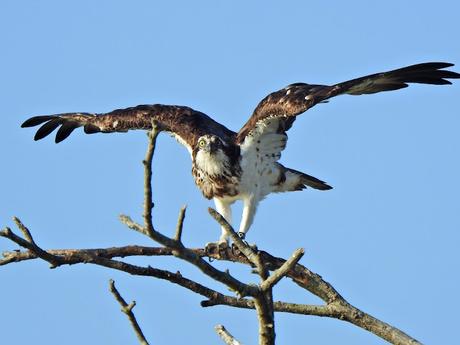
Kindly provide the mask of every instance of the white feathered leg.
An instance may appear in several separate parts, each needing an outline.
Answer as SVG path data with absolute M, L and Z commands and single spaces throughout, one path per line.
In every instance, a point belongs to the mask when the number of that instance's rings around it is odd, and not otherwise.
M 257 199 L 254 195 L 250 195 L 244 198 L 243 199 L 243 209 L 241 221 L 240 226 L 238 233 L 240 237 L 244 238 L 247 232 L 253 221 L 256 211 L 258 203 Z
M 231 204 L 233 203 L 215 197 L 214 200 L 214 204 L 215 202 L 216 209 L 225 219 L 231 226 L 232 224 L 232 217 Z M 218 242 L 221 243 L 227 243 L 228 239 L 225 229 L 221 227 L 222 230 L 221 235 Z

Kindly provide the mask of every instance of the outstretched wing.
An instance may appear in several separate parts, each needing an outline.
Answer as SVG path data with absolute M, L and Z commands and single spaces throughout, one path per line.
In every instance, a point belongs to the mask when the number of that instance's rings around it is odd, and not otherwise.
M 234 137 L 235 133 L 212 119 L 205 114 L 187 107 L 155 104 L 156 105 L 144 105 L 123 109 L 118 109 L 108 113 L 99 114 L 83 113 L 68 113 L 52 115 L 36 116 L 25 121 L 21 127 L 31 127 L 43 124 L 38 130 L 34 139 L 39 140 L 45 137 L 59 127 L 55 138 L 56 143 L 66 139 L 77 127 L 83 127 L 85 132 L 89 134 L 100 132 L 108 133 L 113 132 L 124 132 L 137 129 L 148 130 L 152 128 L 152 121 L 156 122 L 161 130 L 169 132 L 191 152 L 199 137 L 206 134 L 216 135 L 226 140 Z
M 454 65 L 453 64 L 440 62 L 429 62 L 410 66 L 386 72 L 369 75 L 330 86 L 299 83 L 292 84 L 265 97 L 258 105 L 253 114 L 237 135 L 236 142 L 243 146 L 254 146 L 250 143 L 258 143 L 265 135 L 277 134 L 285 137 L 285 132 L 292 126 L 296 116 L 304 112 L 315 105 L 335 96 L 343 94 L 357 95 L 377 93 L 378 92 L 395 90 L 407 87 L 409 83 L 416 83 L 442 85 L 451 83 L 448 79 L 460 78 L 460 74 L 443 69 Z M 281 150 L 285 148 L 285 144 L 276 146 Z M 279 157 L 281 151 L 277 151 L 272 153 Z

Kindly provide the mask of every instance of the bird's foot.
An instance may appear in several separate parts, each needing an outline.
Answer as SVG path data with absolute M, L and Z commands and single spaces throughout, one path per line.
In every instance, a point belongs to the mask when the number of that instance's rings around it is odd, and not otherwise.
M 256 244 L 251 244 L 249 243 L 245 240 L 246 234 L 247 233 L 241 232 L 236 233 L 238 234 L 244 244 L 249 247 L 253 250 L 257 252 L 258 250 Z M 237 253 L 235 252 L 240 252 L 240 251 L 235 244 L 236 243 L 232 243 L 232 251 L 235 255 Z
M 246 235 L 246 233 L 242 232 L 238 232 L 238 236 L 240 237 L 244 244 L 256 251 L 257 251 L 257 248 L 256 244 L 252 244 L 248 243 L 245 239 Z
M 224 241 L 220 240 L 217 242 L 210 242 L 205 244 L 204 250 L 207 256 L 219 254 L 225 251 L 226 251 L 229 246 L 228 242 L 225 239 Z

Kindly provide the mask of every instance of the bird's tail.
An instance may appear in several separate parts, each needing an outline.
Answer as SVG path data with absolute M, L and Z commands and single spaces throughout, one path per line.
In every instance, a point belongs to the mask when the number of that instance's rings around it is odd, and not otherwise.
M 303 173 L 290 169 L 289 168 L 290 172 L 294 173 L 299 174 L 301 187 L 303 190 L 306 186 L 319 190 L 329 190 L 333 188 L 325 182 L 310 175 Z
M 316 178 L 312 176 L 290 168 L 283 167 L 284 169 L 284 181 L 280 185 L 280 191 L 299 191 L 309 187 L 319 190 L 329 190 L 333 188 L 325 182 Z

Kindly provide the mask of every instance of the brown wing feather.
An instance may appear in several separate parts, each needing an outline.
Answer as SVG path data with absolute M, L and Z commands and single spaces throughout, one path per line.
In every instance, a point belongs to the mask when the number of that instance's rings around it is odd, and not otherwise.
M 441 85 L 452 84 L 448 79 L 456 79 L 460 78 L 460 74 L 452 71 L 444 70 L 443 69 L 454 65 L 450 63 L 438 62 L 432 62 L 428 63 L 422 63 L 386 72 L 374 74 L 351 80 L 335 85 L 337 94 L 332 94 L 331 97 L 343 93 L 354 95 L 369 94 L 385 91 L 389 91 L 398 89 L 408 87 L 408 83 L 415 83 Z
M 267 121 L 277 121 L 277 133 L 284 133 L 290 128 L 295 120 L 295 116 L 299 115 L 325 98 L 319 95 L 326 93 L 330 87 L 321 85 L 313 85 L 302 83 L 295 83 L 275 92 L 271 93 L 260 102 L 254 111 L 251 117 L 237 134 L 237 142 L 242 143 L 247 135 L 255 129 L 257 125 Z
M 296 116 L 304 112 L 315 105 L 337 95 L 346 94 L 354 95 L 369 94 L 385 91 L 395 90 L 407 87 L 409 83 L 416 83 L 442 85 L 451 83 L 448 79 L 460 79 L 460 74 L 452 71 L 442 69 L 453 66 L 451 63 L 437 62 L 429 62 L 410 66 L 386 72 L 369 75 L 330 86 L 324 85 L 313 85 L 302 83 L 296 83 L 270 94 L 259 103 L 248 121 L 237 134 L 237 142 L 242 143 L 247 135 L 251 133 L 259 124 L 276 119 L 280 125 L 277 132 L 284 132 L 290 128 Z
M 156 121 L 162 131 L 170 132 L 177 136 L 189 147 L 194 147 L 199 137 L 206 134 L 211 134 L 216 135 L 225 140 L 229 140 L 234 137 L 235 133 L 224 126 L 215 121 L 205 114 L 187 107 L 155 104 L 157 105 L 141 105 L 134 107 L 123 109 L 118 109 L 111 112 L 102 114 L 80 113 L 70 113 L 32 117 L 24 122 L 21 127 L 32 127 L 44 123 L 39 129 L 35 136 L 35 140 L 41 139 L 48 135 L 60 126 L 56 136 L 56 142 L 60 142 L 69 136 L 74 129 L 83 126 L 86 134 L 101 132 L 107 133 L 114 132 L 125 132 L 129 130 L 141 129 L 148 130 L 152 128 L 152 121 Z

